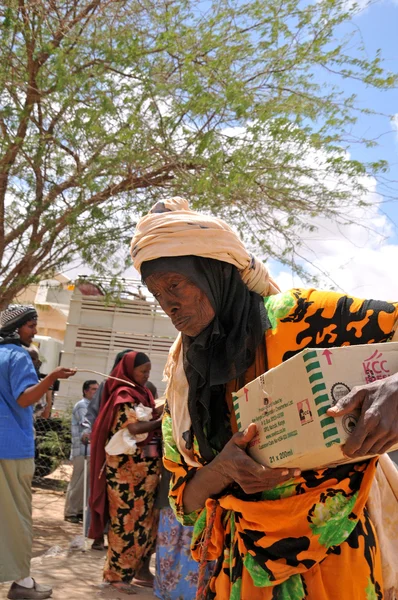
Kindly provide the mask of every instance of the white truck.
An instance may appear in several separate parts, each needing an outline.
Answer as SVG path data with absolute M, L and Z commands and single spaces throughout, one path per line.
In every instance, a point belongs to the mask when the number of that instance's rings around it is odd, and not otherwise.
M 152 366 L 150 380 L 157 388 L 160 397 L 164 391 L 163 372 L 169 349 L 178 333 L 167 316 L 153 298 L 143 293 L 145 289 L 140 282 L 129 282 L 135 292 L 126 292 L 121 300 L 110 302 L 101 291 L 101 287 L 89 282 L 76 286 L 71 299 L 69 314 L 61 360 L 61 366 L 92 370 L 108 374 L 112 367 L 117 353 L 128 348 L 146 353 L 151 360 Z M 82 396 L 82 385 L 85 380 L 95 379 L 100 383 L 104 378 L 84 370 L 68 380 L 61 381 L 54 408 L 62 411 L 75 404 Z
M 42 362 L 42 365 L 40 371 L 45 374 L 48 374 L 56 368 L 60 364 L 61 354 L 63 346 L 63 342 L 50 336 L 36 335 L 32 343 L 37 347 L 39 353 L 39 357 Z

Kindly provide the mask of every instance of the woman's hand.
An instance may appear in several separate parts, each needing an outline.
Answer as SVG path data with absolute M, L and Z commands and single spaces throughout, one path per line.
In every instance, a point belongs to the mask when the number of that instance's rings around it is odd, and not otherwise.
M 327 411 L 328 415 L 335 417 L 344 415 L 359 409 L 360 415 L 357 425 L 343 447 L 344 452 L 347 456 L 355 458 L 367 455 L 382 454 L 398 442 L 398 373 L 389 377 L 361 386 L 356 386 L 345 396 L 340 399 L 336 404 Z
M 150 421 L 136 421 L 138 422 L 128 424 L 127 427 L 131 435 L 135 435 L 139 434 L 148 433 L 160 428 L 162 420 L 161 418 Z
M 161 418 L 163 416 L 164 404 L 162 404 L 154 409 L 154 412 L 157 418 Z
M 255 493 L 270 489 L 283 482 L 301 473 L 300 469 L 272 469 L 261 465 L 248 456 L 246 449 L 250 441 L 255 437 L 257 430 L 256 424 L 251 423 L 246 431 L 235 434 L 216 458 L 208 465 L 199 469 L 186 486 L 183 499 L 185 513 L 188 514 L 203 507 L 207 499 L 214 495 L 222 493 L 226 487 L 235 482 L 247 493 Z
M 236 433 L 226 445 L 219 455 L 214 459 L 210 465 L 212 468 L 223 480 L 225 487 L 234 482 L 238 484 L 245 492 L 250 494 L 270 489 L 281 483 L 295 476 L 299 476 L 301 472 L 300 469 L 275 468 L 269 468 L 258 463 L 245 452 L 249 443 L 255 436 L 257 432 L 257 426 L 253 423 L 243 432 Z

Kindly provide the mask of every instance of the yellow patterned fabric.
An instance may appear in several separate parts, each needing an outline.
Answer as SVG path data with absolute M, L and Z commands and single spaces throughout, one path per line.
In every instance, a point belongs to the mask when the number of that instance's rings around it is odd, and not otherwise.
M 183 508 L 183 496 L 186 483 L 204 463 L 194 438 L 190 450 L 184 449 L 184 432 L 179 432 L 180 439 L 175 439 L 176 432 L 171 415 L 177 408 L 169 403 L 183 402 L 184 388 L 173 376 L 178 365 L 178 358 L 175 354 L 168 366 L 170 379 L 163 423 L 166 468 L 172 472 L 170 502 L 180 520 L 189 525 L 195 525 L 193 556 L 200 561 L 206 526 L 212 514 L 215 518 L 211 533 L 208 560 L 217 560 L 217 566 L 206 594 L 206 599 L 281 600 L 379 600 L 383 598 L 383 582 L 379 548 L 376 534 L 365 507 L 374 477 L 377 459 L 304 473 L 298 478 L 261 494 L 247 495 L 235 484 L 216 500 L 209 499 L 204 509 L 185 516 Z M 269 324 L 265 337 L 265 344 L 269 368 L 276 366 L 306 347 L 328 347 L 388 341 L 392 337 L 398 316 L 398 304 L 360 299 L 336 293 L 297 289 L 264 298 Z M 248 375 L 249 380 L 261 374 L 261 361 L 257 361 Z M 233 390 L 229 385 L 225 404 L 230 406 L 228 397 Z

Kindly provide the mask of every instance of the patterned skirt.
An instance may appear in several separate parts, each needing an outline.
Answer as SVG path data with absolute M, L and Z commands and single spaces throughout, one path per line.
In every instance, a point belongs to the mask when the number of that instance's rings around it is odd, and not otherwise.
M 155 549 L 159 511 L 153 507 L 160 475 L 160 458 L 143 458 L 139 452 L 135 455 L 122 455 L 114 456 L 106 455 L 106 469 L 107 491 L 109 503 L 109 518 L 108 551 L 104 569 L 104 580 L 130 582 L 140 568 L 143 562 Z

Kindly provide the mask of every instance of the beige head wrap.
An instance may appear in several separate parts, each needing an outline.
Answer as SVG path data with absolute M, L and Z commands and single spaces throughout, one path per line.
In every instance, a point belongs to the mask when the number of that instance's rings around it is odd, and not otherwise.
M 131 254 L 135 268 L 139 271 L 143 262 L 163 257 L 194 255 L 218 260 L 233 264 L 237 267 L 243 280 L 250 290 L 264 296 L 278 293 L 279 289 L 269 275 L 268 269 L 262 262 L 249 253 L 235 232 L 223 221 L 215 217 L 203 215 L 189 209 L 188 201 L 179 197 L 175 197 L 163 202 L 162 209 L 168 212 L 151 212 L 139 221 L 131 245 Z M 166 395 L 172 420 L 173 437 L 187 464 L 196 467 L 202 466 L 197 462 L 192 449 L 187 449 L 182 434 L 190 429 L 191 423 L 188 407 L 188 383 L 183 366 L 181 333 L 171 347 L 164 373 L 167 381 Z M 157 211 L 157 204 L 150 210 Z
M 235 265 L 238 269 L 243 280 L 250 290 L 264 296 L 278 293 L 279 289 L 270 276 L 267 267 L 258 259 L 248 252 L 236 233 L 222 220 L 212 216 L 203 215 L 190 209 L 187 201 L 179 196 L 162 202 L 168 212 L 156 213 L 151 212 L 140 220 L 137 225 L 131 246 L 131 254 L 134 266 L 139 272 L 143 262 L 152 260 L 162 257 L 193 255 L 219 260 Z

